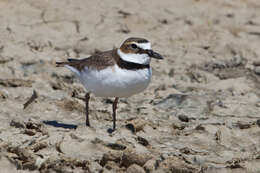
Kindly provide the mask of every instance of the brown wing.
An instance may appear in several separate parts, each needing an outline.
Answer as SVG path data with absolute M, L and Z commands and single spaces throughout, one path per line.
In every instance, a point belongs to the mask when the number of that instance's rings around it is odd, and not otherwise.
M 114 55 L 116 50 L 109 50 L 111 51 L 107 51 L 95 54 L 87 58 L 81 59 L 68 59 L 68 62 L 56 62 L 57 67 L 58 66 L 61 66 L 68 65 L 73 67 L 79 70 L 80 71 L 86 67 L 94 69 L 101 70 L 107 67 L 108 66 L 113 66 L 116 62 L 112 55 Z

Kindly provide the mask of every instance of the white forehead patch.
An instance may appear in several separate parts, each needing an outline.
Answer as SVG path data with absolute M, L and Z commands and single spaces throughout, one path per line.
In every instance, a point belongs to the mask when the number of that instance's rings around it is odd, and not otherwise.
M 151 49 L 151 43 L 149 42 L 145 43 L 135 43 L 137 46 L 145 50 L 147 49 Z

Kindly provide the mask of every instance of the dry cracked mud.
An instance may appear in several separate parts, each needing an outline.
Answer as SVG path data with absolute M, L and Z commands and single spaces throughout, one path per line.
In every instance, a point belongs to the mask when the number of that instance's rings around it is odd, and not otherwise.
M 60 172 L 64 173 L 79 172 L 109 172 L 148 173 L 152 172 L 203 173 L 255 173 L 260 172 L 260 46 L 260 0 L 178 0 L 152 1 L 91 0 L 87 1 L 81 0 L 46 1 L 32 0 L 23 1 L 13 0 L 0 0 L 0 122 L 0 172 L 36 172 L 47 173 Z M 84 88 L 68 69 L 55 67 L 55 62 L 63 60 L 69 57 L 83 58 L 95 52 L 106 50 L 119 46 L 125 39 L 134 36 L 143 37 L 150 40 L 154 49 L 166 58 L 162 61 L 152 61 L 153 79 L 149 87 L 144 92 L 129 98 L 120 99 L 118 107 L 117 131 L 111 134 L 106 132 L 112 125 L 112 106 L 110 98 L 91 97 L 90 108 L 90 117 L 91 127 L 85 127 L 84 105 Z

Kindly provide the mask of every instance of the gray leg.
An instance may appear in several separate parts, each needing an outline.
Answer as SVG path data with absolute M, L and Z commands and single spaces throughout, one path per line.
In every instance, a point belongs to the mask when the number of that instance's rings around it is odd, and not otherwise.
M 90 93 L 86 93 L 85 97 L 86 109 L 86 126 L 90 126 L 89 119 L 89 115 L 88 117 L 89 113 L 89 111 L 88 104 L 89 106 Z
M 113 132 L 116 128 L 116 112 L 118 100 L 120 98 L 116 97 L 113 103 Z

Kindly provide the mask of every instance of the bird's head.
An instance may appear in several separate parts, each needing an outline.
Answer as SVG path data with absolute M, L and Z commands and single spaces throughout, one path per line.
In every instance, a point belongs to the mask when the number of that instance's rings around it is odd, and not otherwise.
M 132 62 L 140 64 L 149 64 L 151 60 L 151 58 L 159 59 L 163 59 L 163 58 L 159 53 L 155 52 L 151 49 L 151 44 L 148 40 L 141 38 L 127 38 L 120 47 L 117 52 L 122 59 L 129 62 Z

